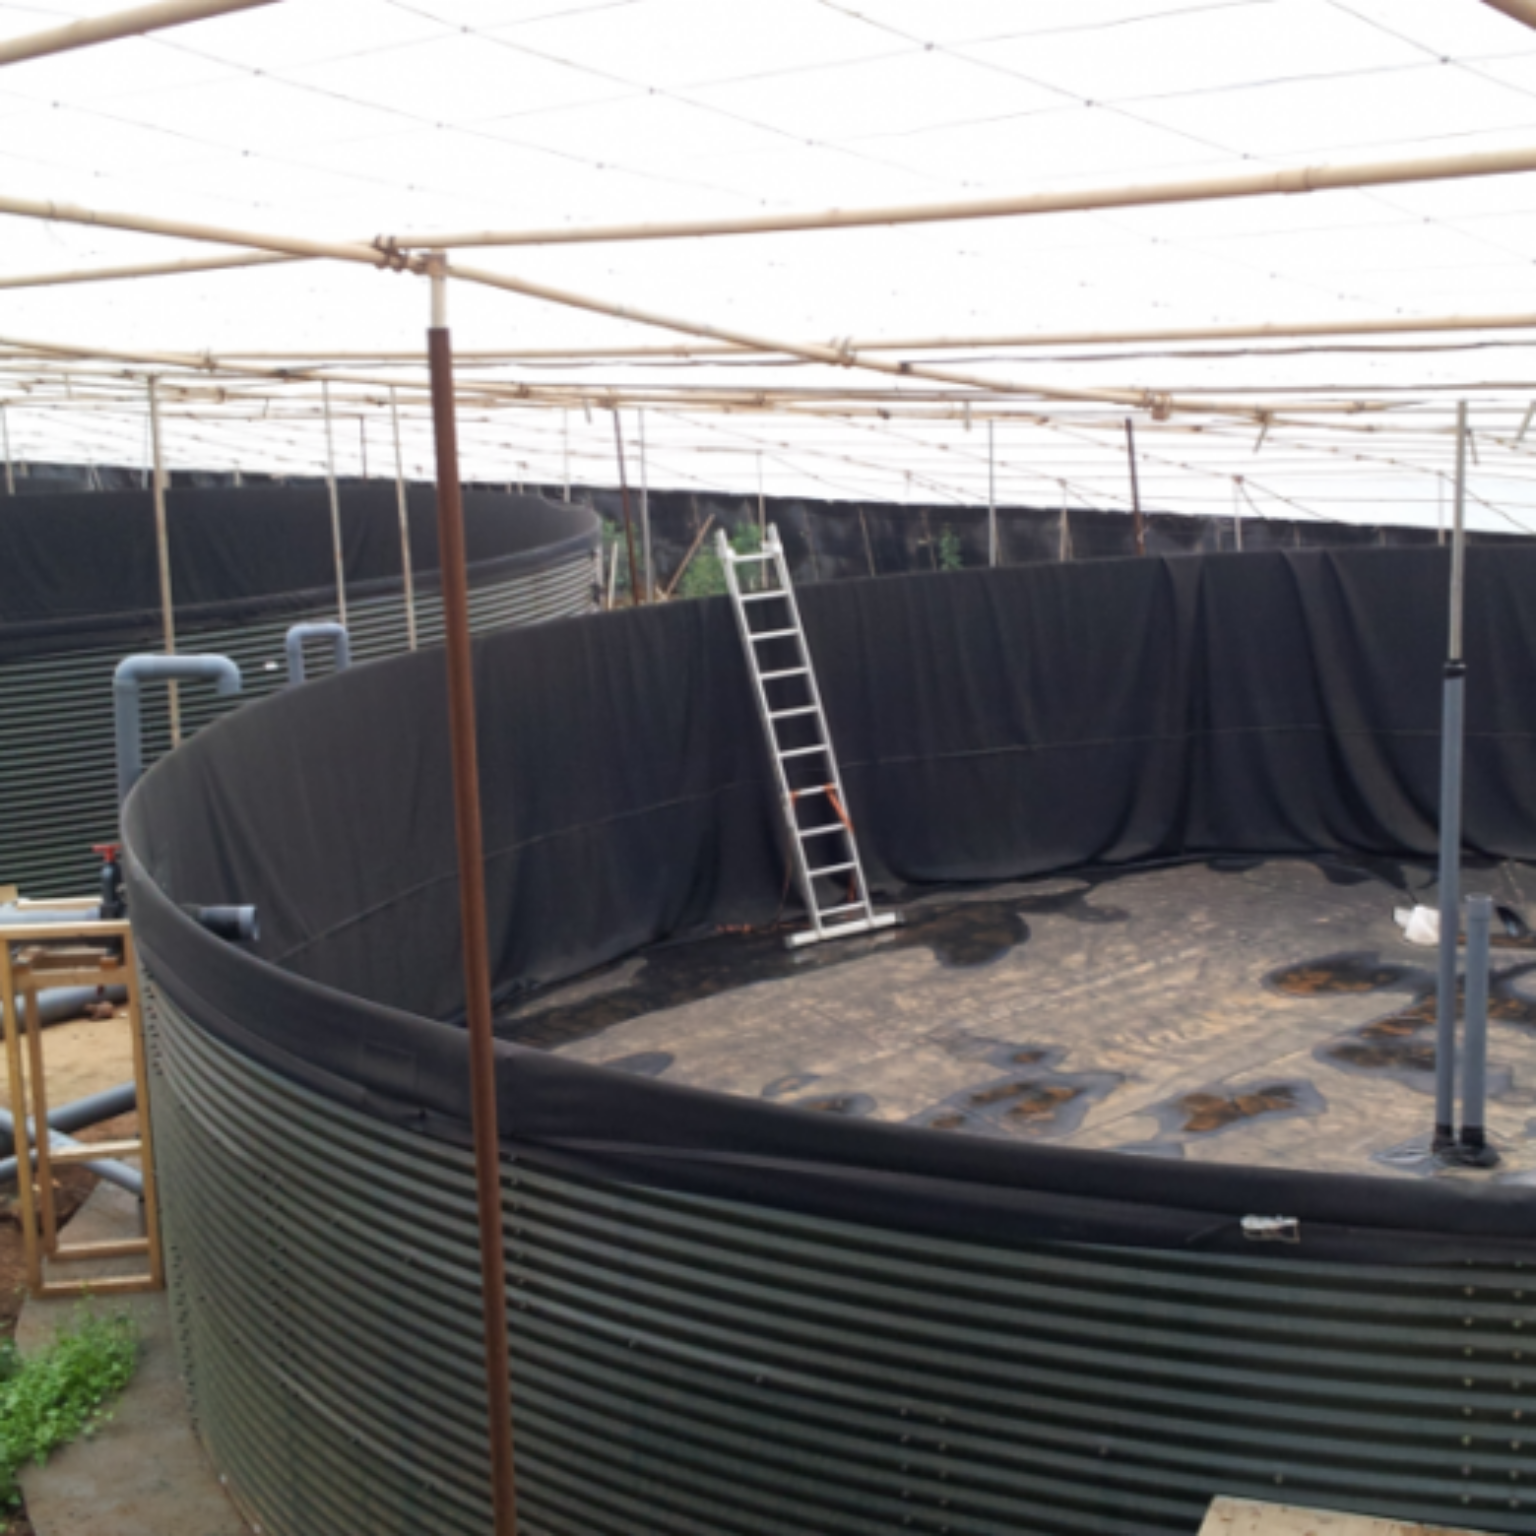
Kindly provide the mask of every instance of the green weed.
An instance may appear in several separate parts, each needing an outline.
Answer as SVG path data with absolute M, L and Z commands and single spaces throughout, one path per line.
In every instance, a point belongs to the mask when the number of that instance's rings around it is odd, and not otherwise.
M 20 1500 L 18 1473 L 27 1462 L 43 1463 L 52 1451 L 83 1433 L 89 1434 L 109 1417 L 104 1405 L 128 1383 L 134 1369 L 139 1343 L 137 1326 L 128 1317 L 92 1317 L 81 1314 L 43 1350 L 22 1358 L 9 1340 L 0 1346 L 0 1510 L 14 1508 Z

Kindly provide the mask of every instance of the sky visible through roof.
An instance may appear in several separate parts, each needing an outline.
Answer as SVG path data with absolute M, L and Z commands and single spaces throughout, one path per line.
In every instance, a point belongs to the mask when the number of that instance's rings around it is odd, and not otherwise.
M 779 0 L 286 0 L 283 4 L 0 69 L 0 193 L 334 241 L 917 203 L 1536 147 L 1536 32 L 1473 0 Z M 1128 506 L 1124 417 L 1136 416 L 1143 502 L 1173 511 L 1431 524 L 1448 511 L 1456 401 L 1467 400 L 1474 432 L 1469 524 L 1536 532 L 1535 434 L 1519 436 L 1536 379 L 1536 330 L 1513 328 L 1285 339 L 1093 340 L 1156 330 L 1536 313 L 1536 176 L 1515 175 L 1353 191 L 894 228 L 469 251 L 465 261 L 610 301 L 794 342 L 955 339 L 953 348 L 893 352 L 1007 383 L 1209 394 L 1273 407 L 1272 422 L 1197 410 L 1161 420 L 1096 403 L 1003 395 L 762 356 L 622 357 L 614 349 L 679 345 L 681 336 L 537 300 L 455 284 L 450 317 L 464 365 L 464 469 L 479 479 L 614 484 L 613 403 L 637 462 L 641 406 L 651 486 L 956 503 Z M 394 472 L 387 381 L 398 380 L 407 471 L 431 470 L 418 372 L 405 362 L 340 355 L 421 350 L 428 286 L 416 276 L 297 261 L 244 270 L 98 284 L 0 289 L 0 395 L 13 456 L 133 464 L 147 460 L 146 371 L 165 372 L 165 446 L 172 465 L 314 472 L 326 459 L 325 425 L 314 386 L 234 374 L 183 395 L 175 373 L 131 357 L 204 352 L 258 369 L 336 358 L 332 438 L 339 472 Z M 220 247 L 10 217 L 0 222 L 0 277 L 208 256 Z M 1 3 L 0 37 L 114 8 Z M 113 361 L 38 362 L 33 343 L 131 354 Z M 477 380 L 529 386 L 530 399 L 475 395 Z M 546 353 L 476 365 L 471 352 Z M 1347 400 L 1370 405 L 1354 416 L 1313 409 Z

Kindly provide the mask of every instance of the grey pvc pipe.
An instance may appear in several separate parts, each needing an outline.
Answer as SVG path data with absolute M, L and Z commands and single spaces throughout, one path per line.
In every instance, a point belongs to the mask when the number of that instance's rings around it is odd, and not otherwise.
M 1460 923 L 1461 785 L 1464 693 L 1464 667 L 1459 661 L 1446 664 L 1443 697 L 1439 870 L 1439 927 L 1434 1146 L 1439 1150 L 1453 1144 L 1456 1076 L 1457 950 Z
M 140 1198 L 143 1193 L 143 1181 L 140 1172 L 117 1160 L 103 1158 L 80 1165 Z M 12 1157 L 0 1162 L 0 1185 L 11 1183 L 18 1179 L 18 1158 Z M 69 1149 L 82 1145 L 70 1137 L 50 1128 L 50 1149 Z M 7 1111 L 0 1110 L 0 1130 L 14 1138 L 15 1121 Z
M 302 684 L 306 679 L 304 646 L 306 641 L 317 639 L 328 639 L 332 642 L 333 670 L 338 672 L 349 667 L 351 663 L 349 631 L 343 624 L 332 622 L 307 622 L 292 625 L 286 633 L 285 645 L 288 679 L 290 685 Z
M 0 926 L 58 923 L 74 924 L 101 921 L 100 905 L 76 909 L 21 907 L 4 903 L 0 908 Z
M 51 1129 L 59 1132 L 70 1133 L 133 1111 L 138 1106 L 136 1085 L 132 1080 L 87 1096 L 51 1110 L 47 1118 Z M 14 1150 L 14 1124 L 0 1132 L 0 1143 L 6 1151 Z
M 211 681 L 219 695 L 239 694 L 243 685 L 239 668 L 230 658 L 216 655 L 161 655 L 139 654 L 126 657 L 115 670 L 113 688 L 116 742 L 118 799 L 121 805 L 143 773 L 141 686 L 149 681 Z
M 1485 1123 L 1490 941 L 1492 898 L 1486 895 L 1473 895 L 1467 899 L 1467 943 L 1465 997 L 1465 1034 L 1463 1108 L 1460 1138 L 1462 1149 L 1472 1153 L 1482 1152 L 1486 1145 Z
M 126 1001 L 126 988 L 119 985 L 105 987 L 77 986 L 47 989 L 37 994 L 39 1021 L 44 1028 L 76 1017 L 85 1006 L 100 999 L 116 1004 Z M 19 1018 L 25 1025 L 27 1012 L 24 1001 L 19 1010 Z M 5 1008 L 0 1005 L 0 1021 L 4 1018 Z

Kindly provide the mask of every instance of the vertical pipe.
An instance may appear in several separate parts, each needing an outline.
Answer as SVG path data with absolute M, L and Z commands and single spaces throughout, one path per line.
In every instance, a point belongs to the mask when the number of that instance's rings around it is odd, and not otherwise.
M 631 512 L 619 411 L 616 407 L 612 413 L 620 480 L 621 500 L 625 529 L 628 564 L 631 588 L 630 606 L 638 605 L 641 600 L 639 567 L 637 562 L 633 522 Z
M 640 491 L 640 512 L 641 518 L 646 602 L 654 603 L 656 590 L 648 492 L 648 466 L 645 431 L 645 412 L 641 409 L 637 412 L 638 420 L 641 486 Z
M 564 502 L 570 503 L 571 499 L 570 451 L 569 432 L 569 410 L 562 410 L 563 462 L 563 478 L 564 482 L 563 495 Z
M 177 652 L 166 502 L 166 480 L 158 402 L 157 379 L 151 375 L 147 382 L 153 469 L 152 478 L 159 589 L 162 614 L 163 651 L 167 656 Z M 168 685 L 168 704 L 171 744 L 174 749 L 181 743 L 181 726 L 178 683 L 173 678 Z
M 467 1033 L 479 1227 L 485 1359 L 495 1536 L 516 1536 L 516 1519 L 499 1146 L 473 680 L 461 490 L 459 476 L 451 343 L 446 323 L 446 259 L 437 251 L 431 257 L 432 324 L 427 336 L 437 468 L 437 504 L 466 998 Z
M 1125 429 L 1132 495 L 1135 546 L 1137 555 L 1145 555 L 1145 529 L 1139 493 L 1139 485 L 1133 423 L 1130 418 L 1125 418 Z
M 1467 901 L 1467 943 L 1465 997 L 1465 1037 L 1462 1118 L 1458 1161 L 1491 1167 L 1499 1159 L 1487 1144 L 1485 1126 L 1487 1037 L 1492 899 L 1487 895 L 1471 895 Z
M 0 438 L 3 438 L 3 450 L 5 465 L 5 483 L 7 496 L 15 496 L 15 487 L 14 466 L 12 461 L 7 407 L 0 405 Z
M 347 622 L 344 553 L 339 505 L 339 496 L 335 473 L 332 417 L 330 407 L 328 381 L 322 381 L 322 397 L 325 427 L 328 485 L 338 616 L 338 620 L 344 627 Z
M 1233 484 L 1233 521 L 1235 548 L 1238 553 L 1243 551 L 1243 539 L 1242 522 L 1239 504 L 1240 489 L 1242 482 L 1241 477 L 1235 477 Z
M 414 595 L 413 561 L 411 550 L 407 491 L 403 468 L 403 458 L 396 391 L 393 385 L 389 387 L 395 456 L 395 473 L 397 496 L 397 508 L 401 551 L 406 624 L 409 649 L 413 651 L 419 646 Z
M 759 545 L 760 549 L 766 549 L 766 507 L 764 485 L 764 468 L 762 451 L 758 450 L 756 455 L 758 488 L 757 492 Z
M 1066 482 L 1062 480 L 1061 485 L 1062 504 L 1060 510 L 1058 545 L 1058 560 L 1063 563 L 1071 559 L 1071 544 L 1068 508 L 1068 494 Z
M 360 414 L 358 421 L 360 444 L 361 478 L 366 480 L 368 476 L 367 443 L 365 420 Z
M 1437 975 L 1436 1096 L 1433 1146 L 1443 1151 L 1455 1144 L 1453 1123 L 1456 1079 L 1457 949 L 1460 912 L 1459 883 L 1461 846 L 1462 774 L 1465 666 L 1462 659 L 1463 621 L 1465 450 L 1466 406 L 1458 403 L 1456 477 L 1450 587 L 1448 654 L 1443 676 L 1439 884 L 1440 925 Z
M 995 567 L 998 563 L 998 533 L 995 492 L 995 455 L 994 422 L 990 417 L 987 423 L 988 446 L 988 560 L 990 565 Z

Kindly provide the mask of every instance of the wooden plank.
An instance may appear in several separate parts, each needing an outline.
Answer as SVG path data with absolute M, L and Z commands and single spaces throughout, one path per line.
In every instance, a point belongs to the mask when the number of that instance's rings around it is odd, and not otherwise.
M 1214 1500 L 1200 1529 L 1199 1536 L 1486 1536 L 1470 1529 L 1433 1526 L 1362 1514 L 1263 1503 L 1244 1499 L 1221 1497 Z
M 151 1245 L 147 1237 L 130 1239 L 106 1240 L 57 1246 L 51 1256 L 54 1261 L 72 1262 L 123 1257 L 149 1254 Z
M 84 1163 L 106 1159 L 138 1155 L 142 1150 L 142 1141 L 137 1137 L 81 1144 L 67 1147 L 50 1147 L 48 1155 L 50 1163 L 55 1165 Z

